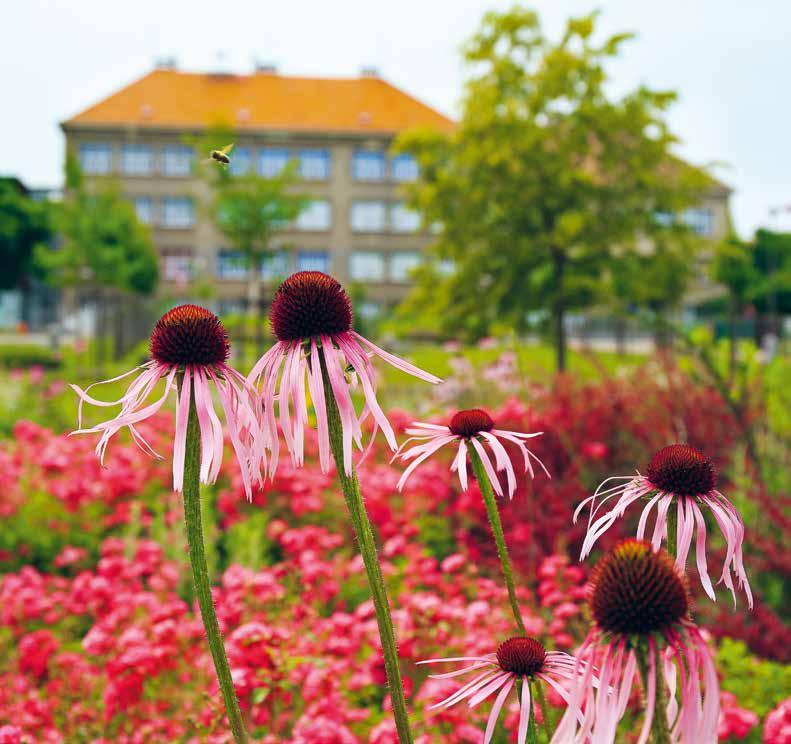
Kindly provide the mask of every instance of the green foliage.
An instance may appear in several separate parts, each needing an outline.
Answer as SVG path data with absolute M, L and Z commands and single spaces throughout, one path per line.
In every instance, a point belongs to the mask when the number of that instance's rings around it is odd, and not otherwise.
M 158 261 L 148 228 L 138 221 L 133 207 L 121 194 L 117 184 L 109 180 L 98 183 L 96 189 L 88 189 L 83 183 L 74 159 L 67 156 L 67 183 L 71 184 L 68 198 L 54 210 L 54 225 L 62 240 L 55 249 L 38 247 L 34 258 L 51 282 L 59 286 L 72 286 L 90 282 L 103 286 L 140 294 L 151 294 L 156 287 L 158 279 Z
M 438 259 L 453 261 L 454 271 L 448 275 L 426 266 L 412 303 L 439 306 L 444 328 L 476 337 L 485 334 L 494 323 L 506 321 L 519 331 L 526 329 L 531 311 L 551 311 L 557 336 L 559 365 L 566 359 L 561 320 L 569 309 L 589 306 L 600 298 L 602 274 L 642 235 L 669 241 L 683 231 L 679 224 L 666 225 L 654 218 L 657 212 L 674 214 L 696 201 L 710 182 L 702 172 L 680 162 L 669 153 L 675 139 L 666 126 L 665 112 L 676 95 L 640 87 L 615 100 L 608 93 L 607 65 L 629 36 L 621 34 L 595 42 L 595 15 L 570 20 L 559 43 L 544 37 L 536 13 L 518 7 L 506 13 L 487 13 L 480 31 L 465 48 L 465 57 L 475 73 L 467 86 L 461 122 L 452 135 L 416 131 L 402 136 L 396 146 L 417 156 L 422 176 L 410 192 L 413 205 L 423 212 L 425 222 L 441 227 L 434 253 Z
M 753 248 L 755 269 L 758 275 L 752 294 L 752 300 L 759 312 L 776 312 L 782 314 L 791 314 L 791 233 L 777 233 L 766 230 L 758 230 L 755 235 Z
M 27 368 L 33 366 L 41 366 L 47 368 L 53 368 L 59 366 L 59 358 L 48 348 L 36 345 L 20 344 L 0 346 L 0 367 L 11 368 Z
M 36 202 L 23 193 L 11 179 L 0 179 L 0 260 L 2 267 L 0 274 L 0 290 L 14 289 L 33 271 L 33 252 L 36 245 L 46 243 L 51 238 L 50 217 L 50 205 L 46 202 Z
M 752 245 L 742 242 L 737 236 L 733 235 L 715 246 L 715 252 L 710 268 L 712 279 L 725 287 L 728 292 L 731 303 L 734 310 L 742 310 L 748 303 L 753 293 L 758 276 L 754 263 L 754 253 Z
M 720 673 L 722 689 L 734 693 L 740 706 L 756 712 L 762 718 L 780 703 L 791 695 L 791 666 L 757 658 L 751 654 L 743 642 L 727 638 L 723 638 L 717 653 L 717 667 Z

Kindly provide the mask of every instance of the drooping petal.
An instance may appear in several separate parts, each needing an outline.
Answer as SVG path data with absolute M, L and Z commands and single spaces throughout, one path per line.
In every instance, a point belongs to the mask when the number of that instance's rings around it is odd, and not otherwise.
M 514 678 L 511 674 L 506 683 L 500 691 L 493 706 L 488 720 L 484 738 L 484 744 L 489 744 L 493 736 L 499 715 L 507 697 L 514 684 Z

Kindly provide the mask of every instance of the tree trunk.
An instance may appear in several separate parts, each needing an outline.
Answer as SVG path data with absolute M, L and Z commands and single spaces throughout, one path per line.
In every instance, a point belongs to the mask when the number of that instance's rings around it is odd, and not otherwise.
M 567 344 L 565 324 L 565 315 L 566 309 L 564 291 L 565 257 L 562 251 L 552 250 L 553 262 L 554 298 L 552 304 L 553 328 L 557 372 L 564 372 L 566 368 L 566 360 Z

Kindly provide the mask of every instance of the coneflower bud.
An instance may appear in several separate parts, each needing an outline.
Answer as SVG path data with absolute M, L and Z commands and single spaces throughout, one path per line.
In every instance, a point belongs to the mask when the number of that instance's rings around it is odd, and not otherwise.
M 716 486 L 717 475 L 712 462 L 693 446 L 682 444 L 673 444 L 663 448 L 654 455 L 647 469 L 647 480 L 659 490 L 681 496 L 700 496 L 708 493 Z
M 676 567 L 674 560 L 665 550 L 653 551 L 650 543 L 642 540 L 626 539 L 619 543 L 597 563 L 591 575 L 589 601 L 592 612 L 598 626 L 604 631 L 624 635 L 644 635 L 667 629 L 685 618 L 689 608 L 689 596 L 686 581 Z
M 302 340 L 323 335 L 331 336 L 349 331 L 353 320 L 353 311 L 351 301 L 341 284 L 331 276 L 317 271 L 302 271 L 294 274 L 284 281 L 276 291 L 270 310 L 270 321 L 273 332 L 280 341 Z
M 490 432 L 494 427 L 494 421 L 486 411 L 478 408 L 460 411 L 453 416 L 448 427 L 453 434 L 466 438 L 471 437 L 481 432 Z
M 218 317 L 203 307 L 188 304 L 176 307 L 164 314 L 156 324 L 150 338 L 150 353 L 153 360 L 165 365 L 215 365 L 224 363 L 228 358 L 230 350 L 228 335 Z
M 520 677 L 525 676 L 533 676 L 543 670 L 547 654 L 546 650 L 540 642 L 530 637 L 512 637 L 500 644 L 497 649 L 496 654 L 498 664 L 503 671 L 511 672 Z

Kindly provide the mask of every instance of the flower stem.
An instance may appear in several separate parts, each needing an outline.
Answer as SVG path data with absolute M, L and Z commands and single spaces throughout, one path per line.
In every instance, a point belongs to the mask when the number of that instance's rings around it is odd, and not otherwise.
M 413 740 L 410 729 L 389 602 L 378 558 L 373 529 L 364 504 L 356 472 L 347 475 L 344 468 L 342 426 L 339 411 L 329 379 L 324 356 L 319 354 L 328 419 L 329 438 L 338 476 L 352 522 L 367 574 L 379 630 L 387 680 L 398 737 L 400 744 L 412 744 Z
M 479 455 L 473 446 L 468 446 L 468 452 L 473 470 L 483 497 L 490 525 L 495 541 L 508 592 L 509 600 L 514 618 L 519 631 L 522 636 L 527 635 L 517 600 L 512 570 L 495 496 Z
M 183 489 L 184 512 L 189 553 L 196 593 L 207 638 L 234 739 L 237 744 L 245 744 L 249 741 L 236 695 L 213 602 L 203 539 L 199 479 L 200 457 L 200 437 L 194 393 L 191 397 L 187 429 Z
M 546 734 L 547 742 L 550 742 L 555 731 L 554 723 L 550 716 L 550 710 L 547 704 L 543 686 L 539 680 L 535 680 L 535 696 L 538 700 L 540 710 L 541 710 L 543 722 L 543 727 Z
M 656 695 L 653 720 L 651 730 L 651 738 L 652 744 L 671 744 L 670 736 L 667 723 L 665 691 L 664 682 L 659 659 L 655 665 L 656 683 Z M 650 673 L 650 668 L 647 658 L 647 651 L 645 642 L 640 642 L 635 648 L 636 659 L 645 693 L 648 689 L 648 677 Z
M 675 558 L 677 557 L 677 506 L 672 501 L 667 516 L 667 550 L 669 554 Z

